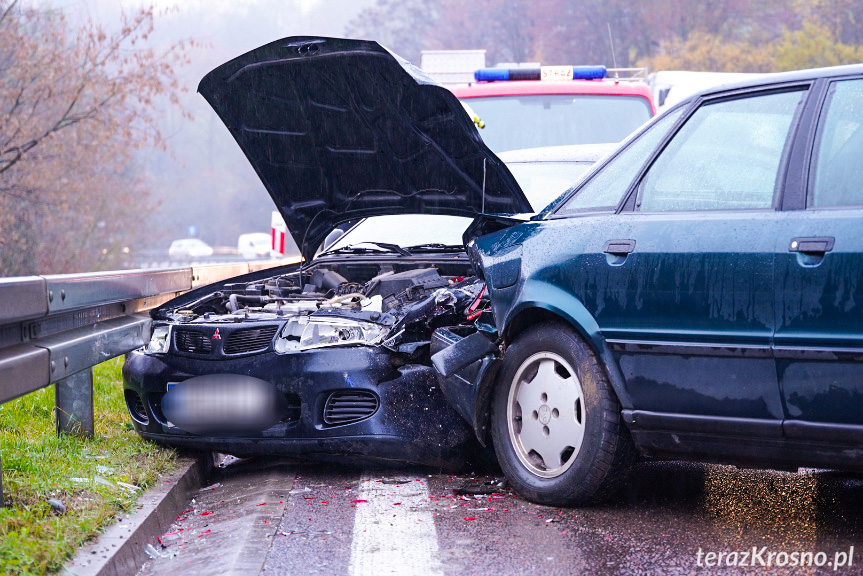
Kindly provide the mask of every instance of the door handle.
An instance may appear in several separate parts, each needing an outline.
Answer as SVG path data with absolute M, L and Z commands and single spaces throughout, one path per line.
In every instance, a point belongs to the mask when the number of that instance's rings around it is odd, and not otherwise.
M 623 239 L 619 240 L 610 240 L 606 242 L 604 250 L 605 253 L 616 255 L 626 255 L 633 252 L 635 248 L 636 242 L 635 240 L 627 239 Z
M 792 239 L 789 247 L 789 251 L 807 254 L 824 254 L 833 250 L 835 239 L 832 237 L 800 237 Z

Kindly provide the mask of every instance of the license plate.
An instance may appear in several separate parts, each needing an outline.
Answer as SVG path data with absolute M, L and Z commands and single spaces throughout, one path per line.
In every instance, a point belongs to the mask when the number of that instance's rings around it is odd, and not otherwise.
M 278 422 L 285 401 L 284 396 L 278 393 L 273 385 L 261 380 L 242 375 L 219 374 L 195 377 L 181 382 L 167 382 L 167 391 L 162 400 L 162 412 L 175 426 L 192 433 L 227 434 L 239 431 L 263 430 Z

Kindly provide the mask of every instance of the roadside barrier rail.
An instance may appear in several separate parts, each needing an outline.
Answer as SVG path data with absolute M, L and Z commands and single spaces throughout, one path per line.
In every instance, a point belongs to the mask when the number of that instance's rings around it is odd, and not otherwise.
M 150 319 L 148 311 L 189 290 L 232 277 L 295 263 L 297 259 L 281 259 L 188 267 L 75 274 L 0 278 L 0 405 L 55 383 L 55 409 L 58 432 L 92 437 L 94 430 L 92 370 L 95 365 L 143 346 L 150 338 Z M 2 465 L 0 461 L 0 507 L 3 507 Z

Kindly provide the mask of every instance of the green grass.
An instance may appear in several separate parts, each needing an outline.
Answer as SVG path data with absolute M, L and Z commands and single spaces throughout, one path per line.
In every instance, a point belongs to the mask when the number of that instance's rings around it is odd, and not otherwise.
M 94 367 L 95 438 L 85 439 L 55 434 L 54 390 L 52 386 L 0 406 L 0 454 L 3 472 L 3 489 L 7 507 L 0 509 L 0 571 L 9 574 L 43 574 L 58 571 L 79 546 L 96 535 L 118 512 L 130 510 L 136 502 L 136 492 L 116 486 L 118 481 L 146 488 L 159 481 L 160 475 L 176 470 L 176 453 L 143 440 L 133 431 L 124 401 L 121 372 L 122 357 Z M 56 514 L 47 503 L 48 498 L 60 499 L 68 509 L 64 515 Z

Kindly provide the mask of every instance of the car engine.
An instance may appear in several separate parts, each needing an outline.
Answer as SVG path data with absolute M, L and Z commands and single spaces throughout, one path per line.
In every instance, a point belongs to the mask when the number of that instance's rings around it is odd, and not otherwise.
M 235 323 L 280 325 L 275 345 L 276 353 L 286 353 L 337 345 L 379 345 L 411 357 L 428 353 L 428 345 L 434 328 L 467 323 L 466 315 L 480 307 L 485 294 L 483 282 L 475 277 L 441 275 L 436 267 L 416 268 L 398 272 L 390 270 L 379 273 L 364 281 L 352 281 L 333 269 L 322 267 L 309 271 L 296 272 L 247 283 L 230 283 L 179 308 L 162 308 L 154 317 L 167 323 L 154 326 L 154 339 L 158 340 L 158 332 L 164 333 L 164 346 L 154 352 L 167 352 L 169 347 L 168 326 L 216 326 Z

